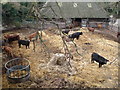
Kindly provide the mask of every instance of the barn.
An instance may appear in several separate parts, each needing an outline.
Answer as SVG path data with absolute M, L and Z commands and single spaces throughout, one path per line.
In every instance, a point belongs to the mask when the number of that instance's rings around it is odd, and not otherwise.
M 42 15 L 46 18 L 54 18 L 59 19 L 59 18 L 63 19 L 62 18 L 66 19 L 68 24 L 73 22 L 74 26 L 79 26 L 84 27 L 88 26 L 93 27 L 102 27 L 106 28 L 108 26 L 109 16 L 108 14 L 99 3 L 95 2 L 46 2 L 43 9 L 41 9 L 41 15 Z

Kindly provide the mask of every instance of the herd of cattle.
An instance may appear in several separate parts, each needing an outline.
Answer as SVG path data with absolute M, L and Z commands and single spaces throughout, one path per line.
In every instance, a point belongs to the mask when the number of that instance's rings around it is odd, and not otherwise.
M 99 69 L 102 65 L 107 64 L 108 61 L 110 61 L 101 56 L 97 53 L 93 52 L 91 56 L 91 63 L 93 63 L 95 61 L 99 63 Z M 83 34 L 83 32 L 76 32 L 72 34 L 69 35 L 67 34 L 71 31 L 69 30 L 65 30 L 63 31 L 62 32 L 62 33 L 68 35 L 68 37 L 69 38 L 73 40 L 76 38 L 78 40 L 81 34 L 82 36 Z M 91 28 L 88 28 L 89 31 L 94 32 L 95 29 L 90 27 Z
M 37 36 L 38 32 L 36 32 L 31 34 L 28 36 L 28 39 L 21 40 L 19 35 L 15 34 L 9 35 L 4 35 L 4 38 L 2 42 L 1 40 L 2 44 L 2 50 L 3 50 L 9 54 L 7 55 L 11 55 L 9 56 L 13 57 L 12 50 L 12 48 L 8 46 L 6 46 L 6 42 L 7 43 L 11 44 L 12 42 L 17 40 L 18 41 L 18 45 L 20 49 L 22 44 L 23 45 L 26 46 L 26 49 L 31 47 L 29 47 L 30 45 L 30 43 L 33 37 L 34 38 Z M 95 61 L 99 63 L 99 67 L 100 67 L 104 64 L 108 64 L 106 63 L 110 60 L 108 60 L 98 54 L 93 52 L 91 56 L 91 62 L 94 62 Z M 76 38 L 78 40 L 81 34 L 82 36 L 83 34 L 83 32 L 77 32 L 70 34 L 69 35 L 70 30 L 62 30 L 63 35 L 67 36 L 69 39 L 74 40 Z M 89 31 L 94 32 L 95 29 L 93 28 L 88 28 Z
M 30 39 L 21 40 L 20 37 L 20 35 L 16 34 L 6 34 L 8 35 L 4 35 L 3 40 L 0 41 L 1 43 L 1 49 L 6 52 L 8 56 L 13 57 L 11 58 L 15 57 L 15 56 L 12 51 L 12 48 L 6 44 L 10 44 L 14 41 L 18 41 L 18 45 L 20 49 L 21 47 L 21 45 L 25 45 L 27 50 L 28 47 L 29 49 L 31 39 L 37 35 L 35 34 L 31 34 L 27 37 Z

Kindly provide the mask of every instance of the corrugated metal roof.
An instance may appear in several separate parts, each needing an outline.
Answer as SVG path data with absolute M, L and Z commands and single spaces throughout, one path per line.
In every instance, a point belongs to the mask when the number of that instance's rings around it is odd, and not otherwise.
M 56 2 L 49 2 L 46 4 L 46 8 L 44 8 L 40 11 L 42 15 L 44 15 L 50 18 L 108 18 L 108 14 L 98 3 L 92 2 L 88 3 L 90 2 L 63 2 L 59 3 L 58 1 L 58 6 Z M 51 10 L 50 6 L 51 7 L 53 8 Z M 48 7 L 49 5 L 50 7 Z M 60 10 L 59 8 L 60 6 Z

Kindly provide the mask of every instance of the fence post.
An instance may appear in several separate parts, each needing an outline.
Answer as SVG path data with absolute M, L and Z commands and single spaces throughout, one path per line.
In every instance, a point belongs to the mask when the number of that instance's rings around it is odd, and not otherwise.
M 33 49 L 35 53 L 35 40 L 33 40 Z

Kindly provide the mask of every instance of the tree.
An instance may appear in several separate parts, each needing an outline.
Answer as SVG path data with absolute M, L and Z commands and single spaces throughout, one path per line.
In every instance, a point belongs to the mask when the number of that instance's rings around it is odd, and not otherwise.
M 113 15 L 118 18 L 119 18 L 120 14 L 120 6 L 119 8 L 120 2 L 111 2 L 113 3 L 107 2 L 106 4 L 105 2 L 105 7 L 104 7 L 107 12 L 111 15 Z
M 2 19 L 3 23 L 3 26 L 7 26 L 5 25 L 9 26 L 13 26 L 20 27 L 23 21 L 26 20 L 33 20 L 34 19 L 34 15 L 30 13 L 32 5 L 34 4 L 32 3 L 27 2 L 23 2 L 17 3 L 19 2 L 12 3 L 14 2 L 7 2 L 9 3 L 2 4 L 2 17 L 3 21 Z M 40 3 L 37 4 L 40 5 Z
M 32 2 L 34 3 L 30 2 L 19 2 L 21 3 L 17 2 L 13 3 L 14 2 L 7 2 L 9 3 L 2 4 L 2 17 L 3 21 L 2 19 L 3 23 L 3 26 L 7 26 L 5 25 L 9 26 L 13 26 L 20 27 L 23 21 L 26 20 L 31 21 L 36 19 L 33 12 L 32 11 L 32 6 L 34 5 L 38 5 L 36 6 L 43 7 L 41 6 L 45 3 L 43 2 L 38 2 L 36 3 Z

